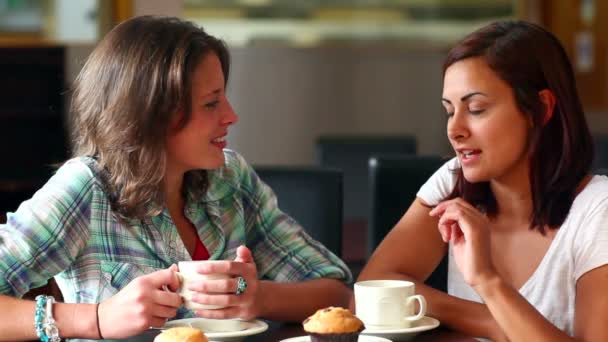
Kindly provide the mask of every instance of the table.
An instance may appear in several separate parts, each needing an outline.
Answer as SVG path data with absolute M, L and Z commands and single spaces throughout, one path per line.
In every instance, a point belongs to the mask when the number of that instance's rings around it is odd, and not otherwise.
M 242 341 L 247 342 L 277 342 L 292 337 L 306 335 L 302 328 L 301 324 L 289 323 L 269 322 L 269 329 L 263 333 L 247 337 Z M 431 342 L 435 341 L 450 342 L 477 342 L 477 340 L 471 337 L 439 327 L 433 330 L 421 333 L 414 338 L 411 342 Z M 151 342 L 160 331 L 150 330 L 137 337 L 123 341 L 134 342 Z

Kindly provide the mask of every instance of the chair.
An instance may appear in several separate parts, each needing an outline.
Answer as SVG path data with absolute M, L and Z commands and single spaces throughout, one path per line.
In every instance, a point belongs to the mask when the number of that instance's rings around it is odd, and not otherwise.
M 277 197 L 279 208 L 288 214 L 302 225 L 308 234 L 323 244 L 336 255 L 340 257 L 342 253 L 342 172 L 338 170 L 316 167 L 283 167 L 259 166 L 254 168 L 260 178 L 273 189 Z
M 594 134 L 593 137 L 595 149 L 595 154 L 592 169 L 596 173 L 605 172 L 608 168 L 608 135 L 602 134 Z
M 419 189 L 434 172 L 446 161 L 438 156 L 394 155 L 373 156 L 369 162 L 371 195 L 370 218 L 368 229 L 368 256 L 372 253 L 413 202 Z M 446 291 L 447 287 L 447 257 L 445 257 L 431 276 L 425 282 L 435 288 Z
M 365 248 L 366 230 L 369 210 L 368 161 L 373 154 L 416 154 L 416 140 L 414 136 L 320 136 L 316 143 L 317 162 L 322 166 L 336 168 L 344 172 L 344 202 L 343 206 L 344 214 L 344 237 L 348 236 L 349 240 L 344 242 L 344 258 L 349 261 L 360 261 L 365 259 Z
M 0 154 L 7 162 L 3 162 L 0 171 L 0 223 L 5 222 L 7 212 L 16 210 L 20 203 L 29 198 L 51 177 L 55 170 L 53 165 L 62 162 L 68 158 L 69 144 L 67 127 L 64 112 L 64 91 L 66 87 L 64 77 L 66 73 L 64 63 L 66 59 L 64 47 L 24 47 L 0 47 L 0 92 L 2 96 L 0 103 L 0 126 L 2 130 L 0 137 Z

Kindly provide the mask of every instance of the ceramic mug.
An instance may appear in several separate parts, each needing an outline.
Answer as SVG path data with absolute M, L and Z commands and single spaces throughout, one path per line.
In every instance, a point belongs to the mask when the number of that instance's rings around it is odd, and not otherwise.
M 176 272 L 180 282 L 180 286 L 177 292 L 183 299 L 185 307 L 191 310 L 210 310 L 223 308 L 226 306 L 220 305 L 214 305 L 197 303 L 192 301 L 192 296 L 195 291 L 188 290 L 189 284 L 203 280 L 227 279 L 231 277 L 226 274 L 216 273 L 218 274 L 201 274 L 197 272 L 197 267 L 202 263 L 214 261 L 201 260 L 203 261 L 182 261 L 178 263 L 179 272 Z
M 426 299 L 421 295 L 415 295 L 415 284 L 409 281 L 395 280 L 370 280 L 355 283 L 354 288 L 356 308 L 356 315 L 364 322 L 366 329 L 375 330 L 382 330 L 406 328 L 411 327 L 413 323 L 424 317 L 426 313 Z M 414 313 L 416 300 L 420 308 L 418 313 Z

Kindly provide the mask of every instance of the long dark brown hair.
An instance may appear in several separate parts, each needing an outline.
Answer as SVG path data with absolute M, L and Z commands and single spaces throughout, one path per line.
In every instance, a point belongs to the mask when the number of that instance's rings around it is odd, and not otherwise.
M 128 20 L 118 25 L 105 36 L 89 57 L 76 80 L 71 108 L 74 156 L 93 156 L 107 175 L 106 183 L 113 208 L 121 218 L 141 218 L 158 214 L 162 209 L 164 198 L 161 186 L 166 166 L 165 142 L 171 119 L 178 111 L 183 115 L 180 121 L 181 128 L 190 120 L 192 77 L 195 68 L 208 53 L 215 53 L 220 60 L 225 80 L 229 78 L 229 52 L 223 43 L 192 23 L 169 17 L 140 16 Z M 189 172 L 184 181 L 194 189 L 203 189 L 206 181 L 205 172 Z
M 559 228 L 566 218 L 575 196 L 577 186 L 590 171 L 594 153 L 593 143 L 576 87 L 574 73 L 565 51 L 556 37 L 538 25 L 522 21 L 504 21 L 490 24 L 470 34 L 449 51 L 443 67 L 444 76 L 448 67 L 461 60 L 473 57 L 482 57 L 492 70 L 511 87 L 518 109 L 531 118 L 533 124 L 528 141 L 528 157 L 530 161 L 530 184 L 533 206 L 529 227 L 545 234 L 545 226 L 554 229 Z M 461 168 L 457 170 L 457 183 L 448 198 L 460 197 L 494 217 L 498 213 L 497 203 L 488 182 L 470 183 L 465 179 Z M 555 95 L 556 101 L 553 114 L 548 122 L 543 123 L 545 108 L 538 93 L 546 88 Z

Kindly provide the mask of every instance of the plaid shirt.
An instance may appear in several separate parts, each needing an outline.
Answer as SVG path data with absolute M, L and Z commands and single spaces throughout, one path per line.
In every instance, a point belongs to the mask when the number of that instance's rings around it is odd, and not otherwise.
M 66 302 L 87 303 L 98 302 L 115 294 L 136 277 L 165 268 L 179 261 L 191 259 L 167 210 L 152 218 L 123 224 L 115 218 L 101 179 L 102 173 L 94 159 L 80 156 L 65 163 L 47 183 L 29 200 L 22 203 L 16 212 L 7 214 L 7 224 L 0 226 L 0 293 L 19 297 L 32 288 L 44 285 L 50 277 L 55 277 Z M 292 219 L 278 209 L 275 195 L 270 188 L 261 181 L 241 156 L 231 150 L 225 150 L 226 163 L 224 167 L 208 172 L 209 188 L 204 197 L 196 201 L 189 195 L 186 203 L 185 214 L 195 226 L 201 240 L 208 250 L 211 260 L 231 260 L 235 258 L 237 246 L 244 244 L 251 249 L 256 263 L 259 278 L 281 282 L 295 282 L 325 277 L 353 281 L 350 272 L 343 262 L 310 236 Z M 182 310 L 177 318 L 192 315 L 189 311 Z

